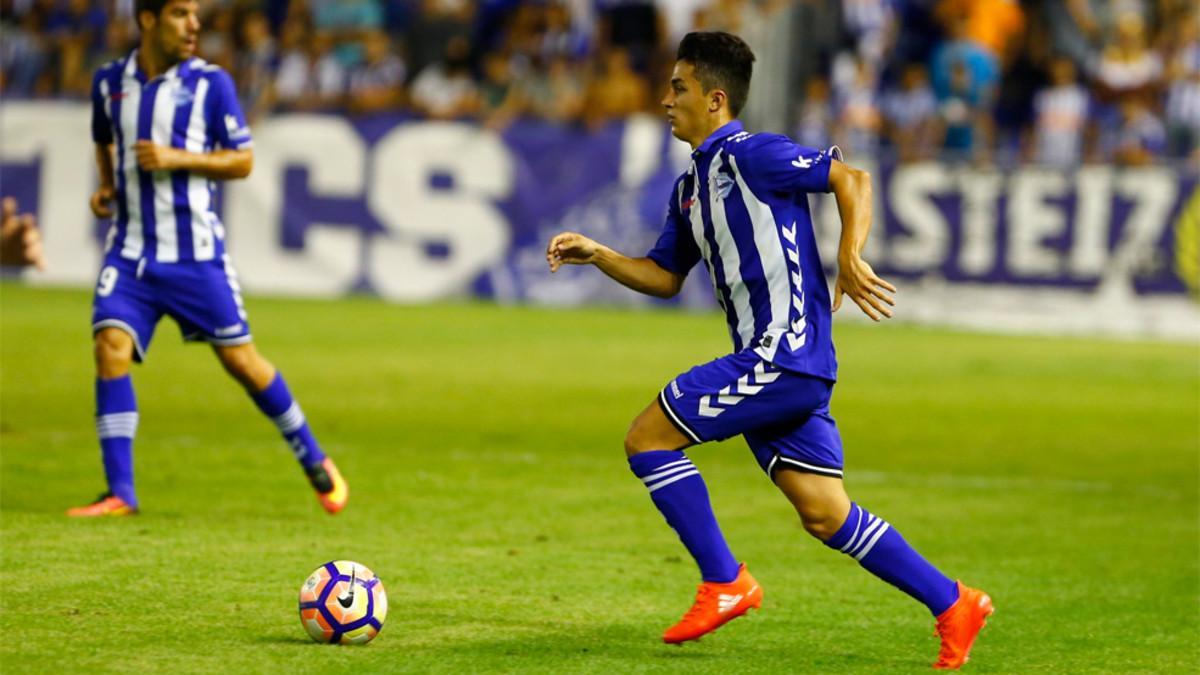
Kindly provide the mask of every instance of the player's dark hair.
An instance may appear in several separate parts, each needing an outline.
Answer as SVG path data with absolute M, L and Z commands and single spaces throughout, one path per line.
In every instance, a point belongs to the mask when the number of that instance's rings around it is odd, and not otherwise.
M 692 64 L 697 79 L 707 92 L 719 88 L 727 94 L 731 115 L 736 117 L 744 106 L 748 97 L 753 65 L 755 57 L 748 45 L 738 36 L 722 31 L 688 33 L 680 42 L 676 59 Z
M 136 18 L 143 12 L 151 12 L 155 17 L 159 17 L 162 11 L 169 0 L 136 0 L 135 7 L 135 21 L 140 29 L 140 22 Z

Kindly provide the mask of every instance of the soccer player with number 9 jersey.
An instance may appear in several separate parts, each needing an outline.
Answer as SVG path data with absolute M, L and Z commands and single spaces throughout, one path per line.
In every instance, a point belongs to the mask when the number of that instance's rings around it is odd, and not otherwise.
M 94 298 L 92 321 L 96 364 L 96 422 L 108 488 L 96 501 L 67 511 L 76 518 L 135 514 L 139 507 L 133 481 L 132 446 L 139 418 L 130 372 L 131 361 L 143 362 L 158 322 L 165 314 L 177 322 L 185 340 L 210 343 L 226 371 L 245 388 L 259 409 L 275 423 L 303 468 L 324 510 L 335 514 L 345 506 L 349 488 L 330 458 L 324 454 L 281 374 L 254 347 L 236 275 L 225 249 L 223 227 L 213 208 L 213 181 L 244 178 L 251 170 L 253 159 L 251 133 L 238 104 L 232 79 L 220 68 L 194 56 L 200 27 L 196 0 L 136 0 L 136 16 L 141 35 L 139 46 L 128 55 L 97 69 L 92 86 L 92 131 L 100 183 L 90 202 L 96 217 L 112 219 Z

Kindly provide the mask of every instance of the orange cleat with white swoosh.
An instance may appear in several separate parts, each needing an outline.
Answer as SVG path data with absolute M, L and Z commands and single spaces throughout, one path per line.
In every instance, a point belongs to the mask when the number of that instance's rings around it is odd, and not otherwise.
M 739 567 L 738 574 L 734 581 L 727 583 L 704 582 L 699 585 L 695 602 L 679 623 L 667 629 L 663 636 L 663 641 L 670 644 L 677 644 L 698 639 L 752 609 L 760 609 L 764 592 L 742 563 Z

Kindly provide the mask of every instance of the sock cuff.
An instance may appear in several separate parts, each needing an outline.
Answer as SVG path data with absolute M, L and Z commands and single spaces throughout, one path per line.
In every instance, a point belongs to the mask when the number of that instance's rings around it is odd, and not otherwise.
M 825 542 L 830 548 L 834 548 L 860 561 L 869 554 L 879 540 L 890 528 L 890 524 L 881 518 L 870 513 L 864 508 L 852 502 L 850 514 L 847 520 L 835 535 Z
M 855 502 L 851 502 L 851 507 L 846 520 L 835 534 L 823 543 L 827 546 L 831 548 L 840 550 L 855 536 L 861 525 L 866 511 Z
M 98 419 L 113 414 L 132 412 L 136 413 L 137 407 L 131 376 L 127 374 L 118 378 L 106 379 L 96 378 L 95 383 L 96 409 L 96 415 Z
M 655 472 L 659 468 L 667 464 L 683 460 L 690 461 L 682 451 L 672 450 L 658 450 L 640 453 L 627 458 L 631 470 L 639 479 Z
M 643 482 L 651 493 L 687 478 L 700 475 L 698 470 L 688 457 L 682 451 L 654 451 L 658 456 L 636 463 L 632 460 L 652 453 L 642 453 L 630 458 L 631 468 L 634 472 Z
M 263 390 L 252 395 L 255 402 L 263 413 L 272 418 L 278 418 L 288 412 L 294 403 L 291 393 L 281 372 L 277 371 L 275 376 L 269 385 Z

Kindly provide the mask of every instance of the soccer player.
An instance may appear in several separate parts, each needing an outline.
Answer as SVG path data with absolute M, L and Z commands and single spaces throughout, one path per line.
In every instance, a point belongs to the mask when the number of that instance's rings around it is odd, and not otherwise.
M 137 0 L 136 11 L 141 43 L 128 56 L 101 67 L 94 76 L 92 130 L 100 183 L 89 204 L 97 218 L 114 217 L 94 298 L 92 319 L 96 368 L 96 424 L 109 491 L 90 504 L 69 510 L 68 515 L 82 517 L 127 515 L 138 512 L 132 469 L 132 445 L 139 417 L 129 370 L 131 361 L 143 361 L 157 324 L 164 314 L 176 320 L 185 340 L 209 342 L 226 371 L 245 388 L 260 410 L 275 423 L 299 461 L 325 510 L 332 514 L 345 507 L 349 489 L 331 459 L 325 456 L 281 374 L 254 348 L 236 275 L 225 249 L 223 227 L 212 207 L 212 181 L 245 178 L 251 171 L 253 159 L 251 135 L 237 101 L 233 81 L 223 69 L 194 57 L 200 27 L 197 0 Z
M 761 467 L 795 507 L 806 530 L 830 548 L 853 557 L 863 568 L 924 604 L 935 617 L 942 644 L 935 668 L 961 667 L 993 606 L 988 595 L 948 578 L 917 553 L 889 523 L 848 498 L 844 488 L 842 444 L 829 408 L 836 372 L 830 317 L 846 295 L 874 320 L 892 316 L 894 286 L 878 277 L 861 255 L 871 223 L 870 176 L 841 162 L 836 148 L 821 152 L 797 145 L 783 135 L 746 133 L 736 118 L 747 98 L 754 56 L 742 39 L 724 32 L 689 33 L 680 43 L 668 93 L 662 101 L 674 135 L 693 146 L 691 166 L 673 185 L 664 226 L 655 246 L 644 258 L 630 258 L 575 232 L 558 233 L 548 244 L 547 257 L 552 273 L 565 264 L 591 264 L 626 287 L 661 298 L 677 295 L 691 267 L 703 260 L 733 341 L 733 353 L 691 369 L 672 380 L 634 420 L 624 442 L 629 465 L 700 568 L 702 580 L 693 607 L 662 635 L 667 644 L 697 639 L 762 603 L 763 590 L 728 548 L 713 513 L 705 483 L 683 450 L 692 445 L 742 434 Z M 836 196 L 842 223 L 835 295 L 832 307 L 812 229 L 807 192 L 831 192 Z

